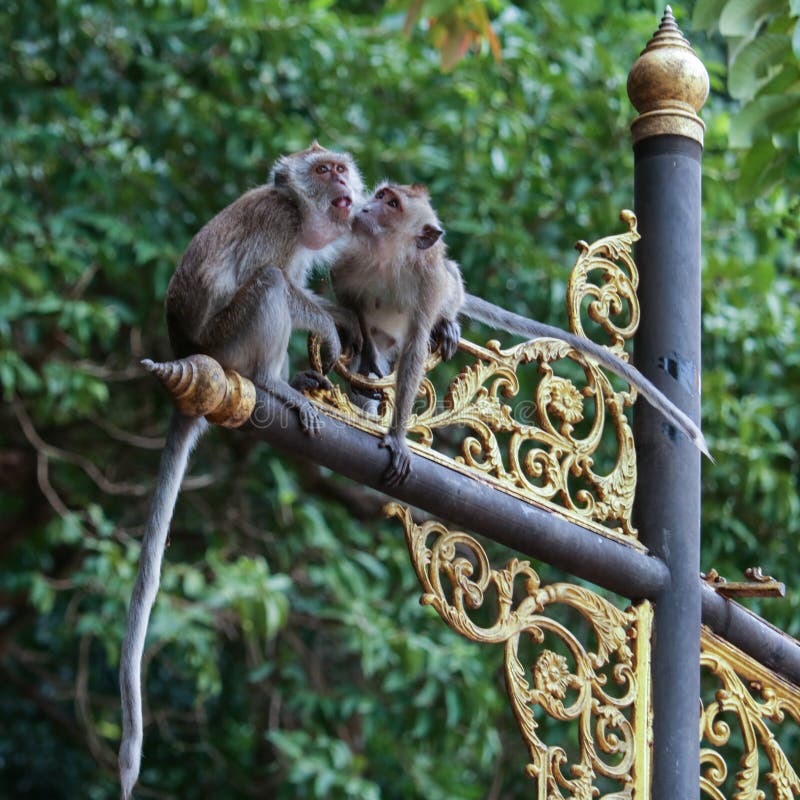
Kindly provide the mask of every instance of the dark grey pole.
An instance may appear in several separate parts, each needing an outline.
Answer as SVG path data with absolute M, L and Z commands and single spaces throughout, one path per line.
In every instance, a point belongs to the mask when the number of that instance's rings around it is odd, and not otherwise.
M 707 96 L 709 77 L 680 32 L 668 7 L 659 29 L 630 72 L 628 94 L 641 115 L 632 124 L 635 157 L 634 202 L 642 238 L 637 251 L 641 321 L 635 340 L 635 363 L 641 371 L 697 422 L 700 414 L 700 273 L 702 124 L 696 114 Z M 690 442 L 665 424 L 662 417 L 647 404 L 636 403 L 634 423 L 638 476 L 633 518 L 650 553 L 662 559 L 670 572 L 670 584 L 655 600 L 652 664 L 653 732 L 653 800 L 689 800 L 700 796 L 699 736 L 701 595 L 698 577 L 700 569 L 700 455 Z

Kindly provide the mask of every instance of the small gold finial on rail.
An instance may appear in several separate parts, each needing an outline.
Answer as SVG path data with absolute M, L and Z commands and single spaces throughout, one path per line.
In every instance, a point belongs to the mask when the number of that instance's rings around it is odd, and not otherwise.
M 761 567 L 751 567 L 744 570 L 746 581 L 728 581 L 719 574 L 717 570 L 712 568 L 708 573 L 701 573 L 701 578 L 720 594 L 730 599 L 746 597 L 774 597 L 781 598 L 785 597 L 785 584 L 768 575 L 764 575 Z

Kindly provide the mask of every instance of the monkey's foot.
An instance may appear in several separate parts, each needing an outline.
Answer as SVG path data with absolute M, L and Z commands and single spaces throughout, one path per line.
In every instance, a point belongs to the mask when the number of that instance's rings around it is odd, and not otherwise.
M 298 411 L 301 427 L 306 434 L 313 438 L 317 437 L 321 432 L 324 423 L 322 418 L 310 403 L 306 403 L 298 407 Z
M 309 369 L 296 374 L 290 383 L 293 388 L 301 392 L 318 389 L 327 389 L 329 390 L 333 388 L 331 382 L 322 374 L 314 370 Z
M 392 487 L 403 484 L 411 473 L 410 452 L 405 440 L 393 434 L 387 434 L 380 443 L 379 447 L 389 449 L 390 463 L 383 475 L 383 480 L 387 486 Z

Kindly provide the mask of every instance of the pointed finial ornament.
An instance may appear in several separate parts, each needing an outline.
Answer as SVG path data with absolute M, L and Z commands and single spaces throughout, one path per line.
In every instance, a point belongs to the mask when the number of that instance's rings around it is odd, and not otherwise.
M 183 359 L 167 362 L 154 362 L 147 358 L 141 362 L 143 367 L 158 377 L 172 396 L 176 408 L 183 414 L 190 417 L 206 416 L 209 422 L 233 428 L 243 425 L 249 418 L 255 406 L 256 394 L 254 383 L 231 370 L 226 370 L 210 356 L 196 354 Z
M 647 138 L 660 135 L 679 135 L 695 140 L 702 146 L 705 126 L 698 114 L 708 96 L 709 80 L 706 69 L 677 25 L 670 6 L 666 7 L 660 26 L 629 72 L 627 89 L 630 100 L 639 113 L 631 127 L 634 144 Z

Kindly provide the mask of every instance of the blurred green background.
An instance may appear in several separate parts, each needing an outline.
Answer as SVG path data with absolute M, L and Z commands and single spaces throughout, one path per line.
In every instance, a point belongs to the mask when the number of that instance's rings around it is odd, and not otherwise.
M 140 357 L 169 357 L 162 305 L 166 284 L 192 234 L 219 209 L 265 178 L 276 155 L 305 147 L 313 139 L 354 153 L 368 180 L 426 181 L 472 292 L 563 327 L 565 282 L 574 259 L 573 242 L 623 230 L 617 212 L 632 205 L 631 109 L 625 91 L 627 72 L 657 26 L 662 7 L 630 0 L 383 2 L 379 0 L 58 2 L 7 0 L 0 9 L 0 376 L 3 394 L 0 472 L 0 798 L 114 798 L 119 719 L 116 670 L 140 538 L 169 412 L 167 396 L 137 365 Z M 462 641 L 417 601 L 419 593 L 398 525 L 381 520 L 381 496 L 231 432 L 213 430 L 200 445 L 178 504 L 147 652 L 147 725 L 140 798 L 504 798 L 533 796 L 524 749 L 504 694 L 501 650 Z M 798 3 L 729 1 L 673 5 L 675 16 L 711 72 L 704 168 L 704 429 L 717 463 L 704 463 L 703 565 L 734 579 L 750 564 L 787 581 L 789 598 L 748 605 L 796 636 L 800 632 L 798 448 L 800 444 L 799 64 Z M 539 564 L 544 581 L 562 576 Z

